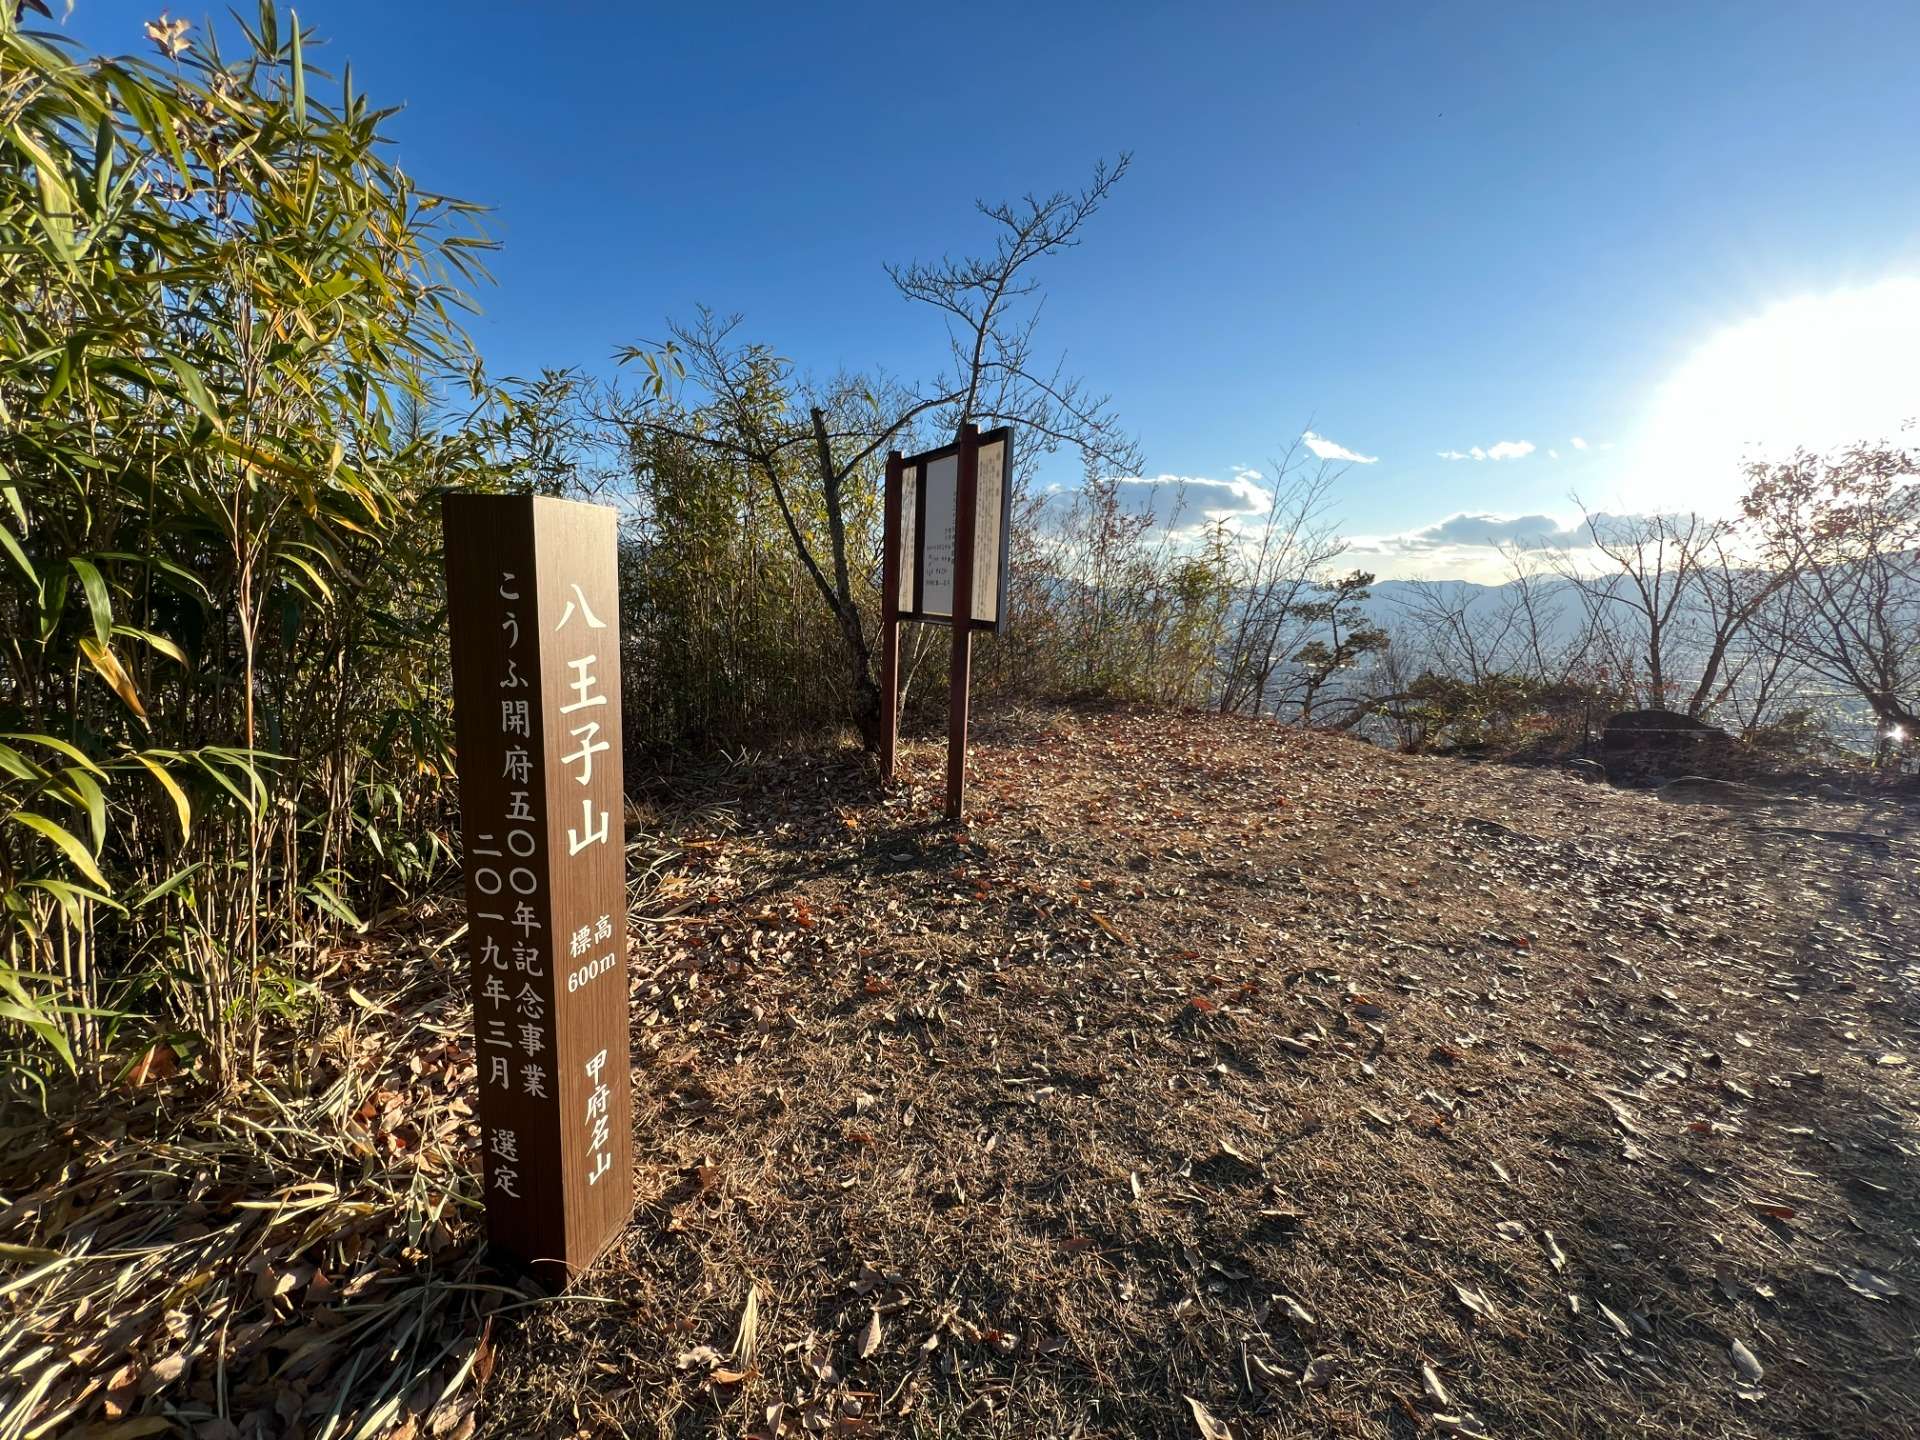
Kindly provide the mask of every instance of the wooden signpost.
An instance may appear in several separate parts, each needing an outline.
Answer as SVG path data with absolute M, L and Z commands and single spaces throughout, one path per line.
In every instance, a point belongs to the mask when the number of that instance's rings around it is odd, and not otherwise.
M 894 451 L 887 461 L 882 568 L 882 768 L 885 779 L 893 778 L 898 728 L 900 623 L 909 620 L 948 625 L 952 630 L 946 814 L 957 821 L 964 813 L 972 633 L 976 630 L 1005 631 L 1012 468 L 1011 431 L 1007 426 L 983 433 L 968 423 L 954 444 L 907 458 Z
M 446 560 L 487 1220 L 490 1243 L 541 1284 L 557 1290 L 592 1260 L 628 1218 L 631 1206 L 631 1096 L 615 512 L 608 508 L 543 497 L 454 495 L 444 501 Z

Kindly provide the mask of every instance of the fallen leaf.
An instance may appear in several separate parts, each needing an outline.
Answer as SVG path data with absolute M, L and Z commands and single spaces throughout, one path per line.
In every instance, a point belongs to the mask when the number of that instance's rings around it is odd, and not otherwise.
M 882 1338 L 882 1327 L 879 1313 L 877 1309 L 870 1313 L 869 1320 L 862 1333 L 857 1349 L 858 1357 L 863 1360 L 869 1357 L 879 1348 Z
M 1489 1319 L 1493 1318 L 1493 1308 L 1482 1292 L 1455 1282 L 1453 1286 L 1457 1298 L 1461 1304 L 1476 1316 Z
M 1734 1365 L 1742 1377 L 1750 1383 L 1756 1383 L 1763 1377 L 1764 1371 L 1756 1356 L 1742 1341 L 1735 1339 L 1730 1344 L 1730 1354 Z
M 181 1378 L 188 1364 L 188 1354 L 183 1350 L 157 1360 L 147 1369 L 140 1382 L 140 1389 L 145 1393 L 151 1395 L 165 1388 Z
M 1555 1272 L 1564 1272 L 1568 1260 L 1551 1230 L 1542 1230 L 1541 1239 L 1547 1250 L 1549 1260 Z
M 256 1299 L 266 1300 L 285 1296 L 297 1287 L 300 1278 L 294 1270 L 276 1270 L 270 1266 L 260 1272 L 252 1289 Z
M 1608 1110 L 1616 1125 L 1629 1136 L 1639 1137 L 1643 1134 L 1631 1113 L 1622 1105 L 1610 1097 L 1603 1095 L 1599 1097 Z
M 819 1337 L 810 1335 L 802 1347 L 801 1362 L 814 1376 L 822 1385 L 831 1385 L 839 1377 L 828 1347 Z
M 1184 1396 L 1190 1408 L 1198 1431 L 1203 1440 L 1233 1440 L 1232 1431 L 1227 1425 L 1219 1420 L 1199 1401 L 1190 1396 Z
M 757 1284 L 750 1284 L 733 1346 L 730 1354 L 734 1359 L 751 1362 L 758 1342 L 759 1314 L 759 1300 Z
M 1842 1277 L 1846 1284 L 1857 1293 L 1876 1300 L 1887 1300 L 1900 1297 L 1902 1292 L 1890 1279 L 1862 1268 L 1857 1268 Z
M 1299 1378 L 1297 1372 L 1274 1364 L 1258 1355 L 1246 1355 L 1246 1366 L 1251 1378 L 1268 1388 L 1274 1388 L 1283 1383 L 1296 1382 Z
M 170 1044 L 160 1043 L 148 1048 L 134 1063 L 126 1073 L 126 1083 L 138 1087 L 166 1078 L 178 1071 L 178 1055 Z

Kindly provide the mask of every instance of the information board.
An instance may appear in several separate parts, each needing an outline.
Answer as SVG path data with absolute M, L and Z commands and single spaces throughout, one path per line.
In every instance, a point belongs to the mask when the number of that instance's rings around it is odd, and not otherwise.
M 898 567 L 898 619 L 950 624 L 954 613 L 955 543 L 959 481 L 959 447 L 958 443 L 902 459 Z M 1003 632 L 1008 574 L 1007 559 L 1011 498 L 1011 429 L 1004 427 L 979 434 L 975 507 L 972 628 Z

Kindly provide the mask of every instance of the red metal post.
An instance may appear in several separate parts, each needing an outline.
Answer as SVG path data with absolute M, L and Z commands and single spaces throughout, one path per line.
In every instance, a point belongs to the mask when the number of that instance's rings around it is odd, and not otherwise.
M 899 605 L 903 467 L 901 452 L 891 451 L 886 462 L 884 499 L 881 622 L 881 739 L 880 762 L 883 783 L 891 783 L 895 774 L 898 722 L 900 634 Z
M 977 504 L 978 428 L 969 422 L 961 427 L 959 435 L 954 540 L 954 574 L 951 622 L 950 707 L 946 802 L 946 816 L 957 821 L 964 817 L 968 726 Z

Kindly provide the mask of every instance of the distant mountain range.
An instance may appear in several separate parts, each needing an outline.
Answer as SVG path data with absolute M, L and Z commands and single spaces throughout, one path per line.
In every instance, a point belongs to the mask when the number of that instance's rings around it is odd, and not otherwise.
M 1418 607 L 1424 596 L 1437 588 L 1453 601 L 1463 602 L 1468 617 L 1489 620 L 1511 600 L 1517 582 L 1489 585 L 1466 581 L 1423 582 L 1410 580 L 1377 581 L 1363 607 L 1373 622 L 1391 633 L 1405 633 L 1411 611 Z M 1534 582 L 1541 594 L 1540 612 L 1555 615 L 1557 623 L 1547 629 L 1552 643 L 1563 645 L 1575 642 L 1584 622 L 1583 603 L 1574 583 L 1561 577 L 1548 577 Z

